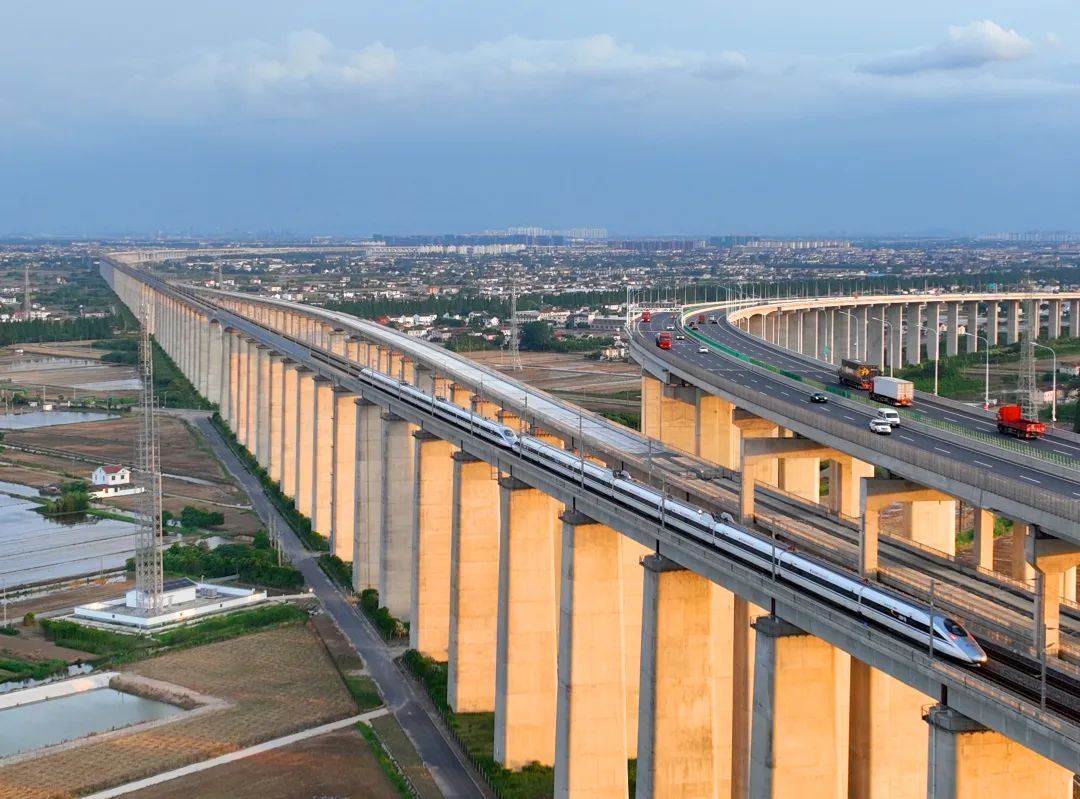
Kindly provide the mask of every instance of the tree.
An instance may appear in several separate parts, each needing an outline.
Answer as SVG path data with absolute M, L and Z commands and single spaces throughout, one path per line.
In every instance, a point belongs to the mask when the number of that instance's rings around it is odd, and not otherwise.
M 521 326 L 519 344 L 520 350 L 533 351 L 545 351 L 553 349 L 557 343 L 549 324 L 542 321 L 530 321 Z

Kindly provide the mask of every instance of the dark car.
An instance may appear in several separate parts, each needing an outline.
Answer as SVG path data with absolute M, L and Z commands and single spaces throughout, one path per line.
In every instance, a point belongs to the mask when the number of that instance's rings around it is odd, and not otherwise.
M 815 392 L 810 395 L 810 402 L 815 403 L 828 403 L 828 397 L 825 393 L 819 392 Z

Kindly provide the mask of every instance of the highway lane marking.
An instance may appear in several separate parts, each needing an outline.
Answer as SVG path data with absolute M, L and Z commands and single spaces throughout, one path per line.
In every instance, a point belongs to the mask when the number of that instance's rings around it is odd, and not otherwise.
M 850 416 L 851 415 L 844 414 L 844 418 L 851 420 L 856 420 L 856 417 Z
M 904 435 L 900 435 L 899 437 L 907 441 L 909 441 L 913 442 L 915 440 L 912 438 Z
M 1042 484 L 1040 483 L 1042 482 L 1034 478 L 1026 476 L 1026 475 L 1021 474 L 1018 476 L 1024 479 L 1025 479 L 1038 484 Z
M 992 465 L 977 460 L 973 460 L 973 463 L 980 465 L 986 468 L 993 468 Z
M 1071 457 L 1071 453 L 1064 452 L 1060 450 L 1054 449 L 1053 452 L 1069 457 Z
M 946 454 L 951 454 L 951 451 L 949 450 L 937 447 L 934 447 L 935 450 Z

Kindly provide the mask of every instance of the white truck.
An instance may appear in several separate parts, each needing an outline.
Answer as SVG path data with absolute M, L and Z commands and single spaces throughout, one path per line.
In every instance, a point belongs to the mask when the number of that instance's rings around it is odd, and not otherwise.
M 914 384 L 910 381 L 896 378 L 881 376 L 874 376 L 872 383 L 872 387 L 870 391 L 870 399 L 891 404 L 897 406 L 909 406 L 913 404 L 914 396 Z

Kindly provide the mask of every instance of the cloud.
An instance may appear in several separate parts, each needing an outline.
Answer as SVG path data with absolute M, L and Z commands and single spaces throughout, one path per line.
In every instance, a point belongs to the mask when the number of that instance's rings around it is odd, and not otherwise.
M 991 20 L 981 20 L 962 26 L 950 26 L 946 40 L 934 46 L 898 52 L 860 66 L 860 71 L 882 75 L 907 75 L 929 71 L 974 69 L 993 62 L 1019 60 L 1029 56 L 1035 51 L 1032 42 L 1013 30 L 1003 28 Z
M 727 80 L 748 71 L 748 62 L 741 53 L 730 51 L 707 52 L 669 49 L 639 50 L 606 34 L 567 39 L 531 39 L 516 35 L 455 51 L 415 48 L 397 51 L 378 42 L 357 50 L 338 47 L 326 36 L 313 30 L 292 32 L 277 47 L 261 43 L 238 45 L 228 50 L 202 53 L 170 71 L 163 81 L 168 90 L 180 93 L 223 94 L 256 97 L 275 93 L 336 92 L 392 86 L 397 92 L 451 86 L 461 91 L 513 90 L 539 85 L 606 83 L 654 78 L 684 78 L 710 81 Z

